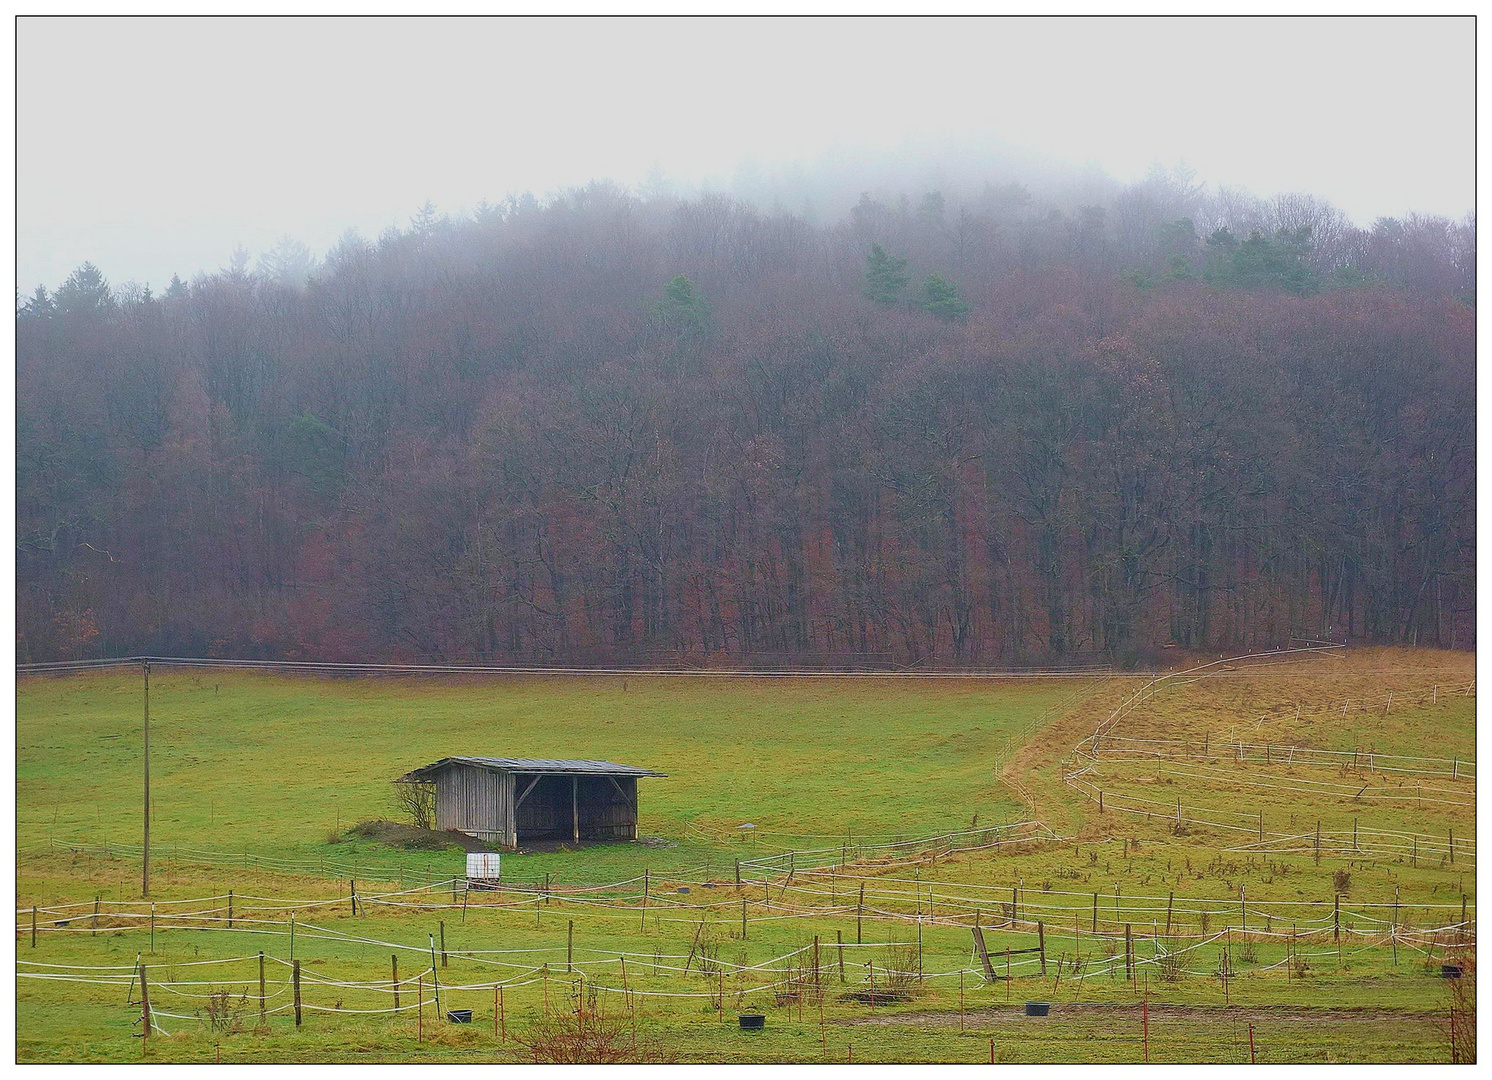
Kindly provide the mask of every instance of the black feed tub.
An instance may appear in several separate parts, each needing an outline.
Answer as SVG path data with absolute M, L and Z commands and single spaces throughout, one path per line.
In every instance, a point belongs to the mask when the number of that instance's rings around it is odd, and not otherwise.
M 472 1020 L 472 1010 L 468 1009 L 461 1009 L 457 1010 L 449 1010 L 447 1013 L 448 1020 L 452 1023 L 463 1024 L 469 1024 Z
M 765 1014 L 739 1014 L 739 1025 L 742 1030 L 755 1031 L 759 1031 L 764 1029 L 765 1021 Z
M 1441 967 L 1441 977 L 1449 979 L 1458 979 L 1462 977 L 1462 966 L 1454 964 L 1443 964 Z
M 1042 1017 L 1049 1015 L 1050 1003 L 1044 1002 L 1025 1002 L 1025 1016 Z

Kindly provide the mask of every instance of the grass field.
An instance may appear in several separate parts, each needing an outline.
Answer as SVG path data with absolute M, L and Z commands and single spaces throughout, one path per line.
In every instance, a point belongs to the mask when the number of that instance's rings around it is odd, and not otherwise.
M 1279 1061 L 1448 1061 L 1446 958 L 1465 962 L 1475 905 L 1474 665 L 1469 654 L 1365 649 L 1285 663 L 1230 665 L 1199 681 L 1175 680 L 1122 711 L 1095 754 L 1079 748 L 1146 680 L 572 678 L 491 680 L 329 679 L 159 670 L 151 676 L 154 918 L 138 900 L 140 677 L 124 671 L 22 680 L 18 696 L 18 1057 L 28 1060 L 531 1060 L 545 1017 L 585 1015 L 658 1056 L 682 1060 L 914 1061 L 1241 1061 Z M 389 781 L 411 767 L 454 753 L 609 758 L 669 773 L 641 786 L 642 842 L 504 857 L 510 891 L 453 894 L 462 853 L 405 851 L 347 838 L 354 822 L 392 815 Z M 473 1009 L 472 1027 L 439 1023 L 428 1001 L 421 1034 L 411 999 L 435 977 L 446 1007 Z M 149 968 L 158 1031 L 142 1048 L 135 957 Z M 1314 763 L 1304 752 L 1357 749 L 1423 761 Z M 306 1017 L 297 1030 L 289 1008 L 292 913 Z M 268 1025 L 258 1031 L 257 952 L 267 953 Z M 768 1014 L 766 1033 L 740 1033 L 734 1016 L 755 1008 Z M 972 926 L 984 927 L 995 979 L 973 949 Z M 398 1015 L 390 1009 L 392 956 L 405 980 Z M 962 834 L 903 850 L 874 845 L 937 834 Z M 1024 1000 L 1054 1001 L 1047 1019 L 1020 1016 Z M 1044 827 L 969 833 L 1028 819 L 1033 811 Z M 877 988 L 898 991 L 891 1005 L 856 1001 Z M 444 932 L 448 964 L 431 963 L 430 942 Z M 1267 761 L 1236 751 L 1238 743 L 1269 745 Z M 348 877 L 359 877 L 360 913 L 352 915 Z M 492 1030 L 500 984 L 505 1039 Z M 1102 814 L 1087 787 L 1106 791 Z

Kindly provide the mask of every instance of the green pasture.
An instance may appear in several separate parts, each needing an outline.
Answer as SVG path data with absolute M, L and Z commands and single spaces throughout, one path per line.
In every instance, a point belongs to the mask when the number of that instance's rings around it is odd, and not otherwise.
M 523 1061 L 546 1016 L 593 1008 L 669 1058 L 686 1061 L 1144 1061 L 1147 1008 L 1150 1061 L 1233 1062 L 1261 1061 L 1447 1061 L 1448 960 L 1463 906 L 1475 918 L 1475 827 L 1474 776 L 1446 778 L 1274 763 L 1104 760 L 1096 773 L 1112 791 L 1186 809 L 1187 823 L 1098 809 L 1061 780 L 1074 744 L 1138 683 L 1133 680 L 515 678 L 511 679 L 333 679 L 156 670 L 151 677 L 153 898 L 164 912 L 193 897 L 209 923 L 187 927 L 109 918 L 139 896 L 141 679 L 133 671 L 22 680 L 17 693 L 18 972 L 64 972 L 144 961 L 162 985 L 151 997 L 167 1035 L 141 1046 L 138 1001 L 117 984 L 17 978 L 17 1058 L 34 1061 Z M 351 837 L 353 823 L 396 815 L 389 781 L 413 766 L 457 754 L 611 758 L 669 773 L 641 784 L 641 842 L 503 856 L 506 881 L 556 884 L 556 893 L 451 893 L 449 884 L 350 912 L 351 876 L 362 898 L 459 876 L 460 851 L 406 851 Z M 1416 697 L 1416 688 L 1469 682 L 1472 658 L 1457 654 L 1377 650 L 1295 666 L 1275 678 L 1206 680 L 1160 696 L 1125 720 L 1127 731 L 1192 739 L 1267 713 L 1281 743 L 1435 756 L 1475 754 L 1475 695 Z M 834 859 L 861 846 L 1025 819 L 1019 784 L 1058 837 L 913 861 Z M 1243 816 L 1263 812 L 1266 833 L 1373 829 L 1431 838 L 1455 830 L 1458 856 L 1325 851 L 1255 852 Z M 390 1004 L 367 984 L 422 971 L 443 922 L 449 962 L 438 966 L 444 1007 L 473 1009 L 472 1027 L 438 1021 L 428 982 L 423 1042 L 412 1014 L 358 1013 Z M 288 1001 L 289 899 L 299 925 L 294 953 L 307 974 L 304 1027 L 281 1011 L 257 1029 L 257 962 L 193 969 L 191 961 L 266 954 L 271 1008 Z M 807 951 L 769 971 L 735 972 L 808 947 L 819 938 L 821 995 L 782 1001 L 772 983 L 802 977 Z M 1131 983 L 1114 964 L 1128 930 L 1140 959 L 1199 943 L 1167 977 L 1151 964 Z M 909 998 L 888 1007 L 848 997 L 913 964 L 920 937 L 922 979 L 901 982 Z M 828 849 L 789 875 L 749 864 L 786 850 Z M 1027 953 L 1003 979 L 1003 949 L 1032 948 L 1041 922 L 1048 973 Z M 1000 977 L 986 981 L 968 926 L 978 917 Z M 494 1035 L 491 982 L 505 980 L 506 1042 Z M 1331 712 L 1335 701 L 1392 693 L 1392 707 Z M 228 1016 L 220 1028 L 207 1021 L 204 995 L 229 990 Z M 764 1034 L 741 1033 L 735 1016 L 751 1009 L 768 1015 Z M 1049 1018 L 1022 1016 L 1026 1000 L 1055 1002 Z M 222 894 L 235 891 L 235 928 L 225 927 Z M 573 922 L 573 958 L 591 988 L 565 969 Z M 624 881 L 596 895 L 565 888 Z M 1325 931 L 1340 905 L 1340 942 Z M 648 871 L 646 913 L 635 878 Z
M 836 847 L 853 838 L 891 840 L 1019 819 L 1022 809 L 997 778 L 998 766 L 1044 717 L 1090 684 L 1083 681 L 550 678 L 483 680 L 332 679 L 156 669 L 151 679 L 152 848 L 159 860 L 179 849 L 251 853 L 263 857 L 407 867 L 411 876 L 450 877 L 462 869 L 461 853 L 402 852 L 350 838 L 346 830 L 360 820 L 394 816 L 391 781 L 411 768 L 451 755 L 600 758 L 655 768 L 670 775 L 641 783 L 641 835 L 658 843 L 588 848 L 583 855 L 539 854 L 505 861 L 506 876 L 536 881 L 548 873 L 589 881 L 616 879 L 653 867 L 687 867 L 790 848 Z M 140 845 L 142 684 L 139 672 L 22 679 L 17 698 L 17 841 L 23 851 L 63 840 Z M 752 836 L 753 843 L 719 843 L 721 836 Z
M 708 913 L 662 907 L 655 913 L 599 911 L 560 900 L 528 910 L 408 910 L 355 917 L 344 911 L 300 912 L 293 950 L 302 967 L 303 1027 L 293 1022 L 288 915 L 253 916 L 237 930 L 158 929 L 153 942 L 146 926 L 89 932 L 86 918 L 19 943 L 20 971 L 47 971 L 45 964 L 113 965 L 124 975 L 139 957 L 149 972 L 160 1034 L 140 1045 L 138 987 L 121 979 L 108 985 L 18 979 L 18 1056 L 22 1061 L 403 1060 L 531 1061 L 523 1045 L 546 1015 L 584 1006 L 618 1020 L 682 1060 L 890 1061 L 988 1061 L 992 1038 L 997 1061 L 1140 1061 L 1144 1051 L 1139 1004 L 1149 1007 L 1152 1061 L 1247 1061 L 1246 1025 L 1253 1023 L 1262 1061 L 1444 1060 L 1446 1040 L 1436 1025 L 1448 997 L 1438 966 L 1443 957 L 1349 941 L 1339 949 L 1324 935 L 1296 946 L 1299 966 L 1286 970 L 1284 940 L 1263 936 L 1247 949 L 1241 934 L 1227 944 L 1234 973 L 1225 989 L 1219 974 L 1223 940 L 1187 952 L 1172 980 L 1151 964 L 1131 983 L 1113 960 L 1124 948 L 1117 924 L 1103 923 L 1104 936 L 1051 929 L 1046 975 L 1029 958 L 1003 979 L 1002 949 L 1029 947 L 1032 935 L 991 929 L 986 938 L 1000 977 L 987 984 L 962 927 L 926 925 L 920 934 L 922 979 L 899 978 L 908 1000 L 888 1006 L 867 1005 L 848 996 L 916 967 L 918 932 L 914 922 L 872 918 L 858 928 L 852 916 L 752 920 L 742 940 L 730 889 Z M 472 1009 L 471 1028 L 438 1020 L 431 977 L 402 986 L 400 1005 L 425 1000 L 424 1043 L 413 1009 L 396 1017 L 355 1011 L 390 1008 L 393 996 L 368 987 L 391 986 L 395 953 L 403 980 L 434 967 L 444 1009 Z M 258 964 L 261 949 L 266 956 L 267 1028 L 258 1032 Z M 761 1036 L 739 1032 L 735 1017 L 745 1010 L 766 1013 L 767 1029 Z M 1030 1000 L 1054 1002 L 1050 1018 L 1025 1018 L 1020 1007 Z M 213 1027 L 206 1001 L 226 991 L 225 1024 Z M 495 1029 L 494 981 L 503 981 L 504 1042 Z M 772 983 L 801 975 L 799 1000 L 781 998 Z M 730 967 L 699 972 L 701 950 Z M 775 959 L 777 971 L 737 972 L 733 965 L 766 965 Z M 819 937 L 819 982 L 813 982 L 811 942 Z M 1142 938 L 1135 955 L 1153 957 L 1158 943 Z M 209 958 L 241 958 L 222 966 L 192 966 Z M 442 920 L 447 960 L 438 957 Z M 1180 937 L 1159 944 L 1184 948 Z

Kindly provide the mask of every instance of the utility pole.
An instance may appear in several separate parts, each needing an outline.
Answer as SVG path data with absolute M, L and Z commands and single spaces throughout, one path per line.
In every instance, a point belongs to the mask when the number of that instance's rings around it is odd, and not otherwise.
M 142 662 L 144 682 L 143 795 L 144 807 L 142 897 L 148 897 L 150 885 L 150 824 L 151 808 L 150 804 L 149 735 L 150 714 L 149 709 L 149 684 L 150 666 L 147 660 Z

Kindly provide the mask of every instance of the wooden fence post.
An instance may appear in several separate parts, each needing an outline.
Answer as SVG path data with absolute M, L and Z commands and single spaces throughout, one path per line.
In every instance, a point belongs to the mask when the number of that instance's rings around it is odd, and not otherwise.
M 1093 933 L 1097 933 L 1097 917 L 1098 907 L 1097 892 L 1092 893 L 1092 924 L 1091 929 Z
M 747 901 L 743 894 L 741 898 L 741 938 L 744 942 L 747 938 Z
M 842 986 L 845 982 L 844 959 L 842 930 L 836 930 L 836 934 L 838 954 L 839 980 Z M 1465 920 L 1464 915 L 1464 895 L 1463 898 L 1463 924 Z
M 400 1007 L 400 988 L 398 974 L 397 954 L 391 954 L 391 977 L 395 1010 L 398 1011 Z
M 859 899 L 857 907 L 857 936 L 856 943 L 860 945 L 863 941 L 862 930 L 865 884 L 861 882 L 859 890 Z
M 1043 978 L 1046 974 L 1046 954 L 1044 938 L 1044 927 L 1042 921 L 1037 921 L 1038 947 L 1040 959 L 1040 968 Z
M 265 957 L 262 950 L 258 954 L 259 984 L 259 1028 L 267 1028 L 265 964 Z
M 302 1023 L 301 996 L 301 974 L 300 961 L 293 961 L 292 969 L 293 1003 L 295 1025 L 298 1029 Z
M 36 948 L 37 938 L 37 908 L 34 904 L 31 910 L 31 948 Z M 152 920 L 152 932 L 153 930 L 153 918 Z M 153 944 L 151 950 L 153 953 Z
M 228 928 L 232 930 L 234 919 L 234 895 L 233 890 L 229 890 L 228 895 Z
M 505 1028 L 505 1007 L 503 986 L 497 987 L 498 1007 L 498 1015 L 500 1026 L 500 1039 L 505 1043 L 506 1039 Z
M 148 997 L 147 966 L 142 964 L 139 968 L 140 987 L 142 992 L 141 1004 L 142 1012 L 143 1037 L 148 1045 L 148 1041 L 151 1035 L 152 1022 Z
M 1455 850 L 1454 849 L 1454 833 L 1453 828 L 1448 828 L 1448 843 L 1449 861 L 1451 865 L 1454 865 Z
M 1166 933 L 1168 937 L 1171 933 L 1174 899 L 1174 891 L 1170 891 L 1168 898 L 1168 902 L 1166 928 Z
M 1334 894 L 1334 900 L 1333 923 L 1333 941 L 1337 943 L 1340 939 L 1340 894 Z
M 567 956 L 566 971 L 568 973 L 573 971 L 573 933 L 574 925 L 573 919 L 568 921 L 567 934 Z
M 357 897 L 355 883 L 355 879 L 349 879 L 350 889 L 350 897 L 351 915 L 357 916 Z
M 1125 923 L 1125 967 L 1127 979 L 1132 981 L 1134 972 L 1134 958 L 1132 924 Z

